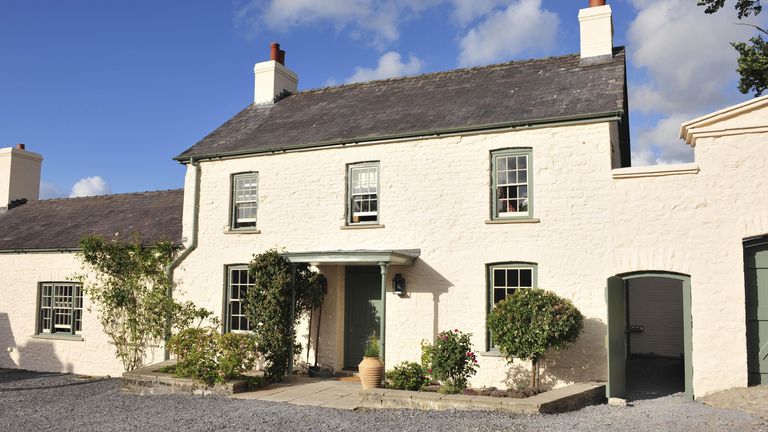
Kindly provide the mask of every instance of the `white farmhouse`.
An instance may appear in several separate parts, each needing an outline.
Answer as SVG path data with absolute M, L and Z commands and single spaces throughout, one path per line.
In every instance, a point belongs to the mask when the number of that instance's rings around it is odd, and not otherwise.
M 631 168 L 624 48 L 613 48 L 610 6 L 596 4 L 581 11 L 581 53 L 298 92 L 298 76 L 285 66 L 285 55 L 274 45 L 271 60 L 255 65 L 254 103 L 176 158 L 187 167 L 183 196 L 183 220 L 156 220 L 143 206 L 175 205 L 177 192 L 122 196 L 29 202 L 0 215 L 0 279 L 9 295 L 0 300 L 0 349 L 0 367 L 118 374 L 119 367 L 95 321 L 86 311 L 79 331 L 46 327 L 46 286 L 63 282 L 80 267 L 72 257 L 72 242 L 54 245 L 58 226 L 79 234 L 137 230 L 180 242 L 184 247 L 173 277 L 184 296 L 222 316 L 222 332 L 249 330 L 240 299 L 251 282 L 245 266 L 254 254 L 277 246 L 294 262 L 311 263 L 328 279 L 326 304 L 314 316 L 312 335 L 300 328 L 300 339 L 310 338 L 311 359 L 339 370 L 354 368 L 361 359 L 364 339 L 374 332 L 383 340 L 386 365 L 420 358 L 420 341 L 433 339 L 439 331 L 456 328 L 472 333 L 480 364 L 473 386 L 513 386 L 528 366 L 524 363 L 508 365 L 494 348 L 486 330 L 486 316 L 495 303 L 516 289 L 543 287 L 573 301 L 586 317 L 585 330 L 575 347 L 544 359 L 543 382 L 550 387 L 581 380 L 609 380 L 608 395 L 622 397 L 629 391 L 684 391 L 691 397 L 768 380 L 768 199 L 768 98 L 759 98 L 683 124 L 680 136 L 695 149 L 695 163 Z M 112 199 L 138 211 L 130 222 L 74 212 L 63 221 L 56 208 L 90 204 L 108 211 Z M 31 230 L 29 217 L 52 229 Z M 54 300 L 52 314 L 65 314 Z M 45 352 L 34 351 L 44 340 Z M 175 223 L 181 232 L 165 229 Z

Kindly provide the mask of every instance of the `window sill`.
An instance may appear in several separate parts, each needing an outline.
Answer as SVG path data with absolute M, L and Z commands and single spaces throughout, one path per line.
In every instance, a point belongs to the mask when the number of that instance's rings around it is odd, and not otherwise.
M 32 338 L 37 339 L 55 340 L 78 341 L 85 341 L 82 337 L 78 335 L 68 335 L 46 334 L 37 334 L 32 336 Z
M 345 230 L 369 229 L 378 229 L 385 228 L 385 225 L 381 224 L 357 224 L 353 225 L 344 225 L 340 227 L 340 229 Z
M 226 234 L 261 234 L 261 231 L 258 229 L 228 229 L 223 232 Z
M 485 357 L 503 357 L 499 350 L 492 350 L 490 351 L 480 352 L 479 355 Z
M 486 220 L 484 224 L 527 224 L 540 223 L 540 219 L 534 218 L 520 218 L 516 219 L 502 219 Z

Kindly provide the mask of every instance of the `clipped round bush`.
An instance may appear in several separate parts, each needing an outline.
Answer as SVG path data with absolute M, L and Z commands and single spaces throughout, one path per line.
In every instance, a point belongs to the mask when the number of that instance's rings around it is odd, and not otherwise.
M 471 334 L 461 332 L 456 328 L 454 331 L 442 331 L 431 346 L 422 346 L 423 358 L 428 359 L 430 366 L 428 371 L 432 377 L 443 384 L 440 391 L 444 393 L 460 393 L 467 387 L 469 377 L 475 374 L 478 367 L 477 359 L 471 344 Z
M 387 387 L 393 389 L 417 391 L 420 390 L 429 383 L 429 378 L 424 368 L 419 363 L 404 361 L 395 366 L 394 368 L 386 373 Z
M 540 289 L 518 289 L 514 293 L 495 305 L 488 318 L 488 325 L 494 345 L 509 362 L 516 358 L 532 361 L 531 387 L 538 388 L 538 369 L 541 358 L 551 349 L 560 350 L 572 344 L 579 336 L 583 328 L 584 317 L 570 301 L 551 292 Z

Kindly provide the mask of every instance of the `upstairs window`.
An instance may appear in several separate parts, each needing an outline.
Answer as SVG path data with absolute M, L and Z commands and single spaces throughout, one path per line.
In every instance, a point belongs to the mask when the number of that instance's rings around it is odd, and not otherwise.
M 81 335 L 82 325 L 82 316 L 83 304 L 82 285 L 78 283 L 64 282 L 57 282 L 53 283 L 39 283 L 39 317 L 38 324 L 39 334 L 74 335 Z
M 532 151 L 528 149 L 512 149 L 492 152 L 492 167 L 493 219 L 530 218 L 532 214 L 531 177 Z
M 251 229 L 256 227 L 256 219 L 258 204 L 258 173 L 234 174 L 232 184 L 232 218 L 231 225 L 232 229 Z
M 379 163 L 362 163 L 348 166 L 348 177 L 349 181 L 348 188 L 348 212 L 349 218 L 348 223 L 353 224 L 364 224 L 369 223 L 374 224 L 378 222 L 379 198 L 378 192 L 379 188 Z
M 254 278 L 249 274 L 248 267 L 244 265 L 237 266 L 230 266 L 227 270 L 228 276 L 226 291 L 226 306 L 225 331 L 230 332 L 237 332 L 250 331 L 250 324 L 245 312 L 244 302 L 247 297 L 248 290 L 254 286 Z

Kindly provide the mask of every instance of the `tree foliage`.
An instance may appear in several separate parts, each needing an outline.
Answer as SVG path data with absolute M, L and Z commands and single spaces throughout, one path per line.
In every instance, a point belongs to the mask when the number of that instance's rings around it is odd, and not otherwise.
M 731 44 L 739 54 L 737 70 L 741 77 L 738 86 L 739 91 L 744 94 L 754 91 L 756 97 L 761 96 L 768 88 L 768 44 L 760 34 L 750 39 L 749 42 L 736 42 Z M 761 0 L 738 0 L 735 5 L 739 20 L 746 18 L 759 15 L 762 10 Z M 697 5 L 705 7 L 705 12 L 709 14 L 716 13 L 725 6 L 725 0 L 700 0 Z M 761 33 L 768 36 L 768 31 L 756 25 L 750 24 L 743 24 L 753 27 Z
M 211 312 L 197 308 L 190 302 L 179 303 L 171 297 L 172 280 L 167 270 L 173 260 L 175 249 L 172 243 L 160 242 L 148 247 L 143 247 L 137 237 L 130 241 L 116 239 L 109 241 L 100 236 L 85 236 L 80 243 L 81 251 L 78 255 L 88 273 L 77 276 L 84 286 L 84 291 L 97 308 L 98 316 L 105 332 L 111 339 L 115 347 L 117 356 L 125 370 L 132 370 L 142 365 L 148 349 L 168 339 L 173 331 L 188 327 L 197 319 L 207 318 Z
M 168 344 L 169 351 L 176 356 L 177 362 L 173 371 L 173 376 L 198 379 L 210 385 L 242 377 L 244 373 L 253 368 L 258 358 L 256 343 L 253 335 L 246 333 L 228 333 L 222 334 L 215 327 L 204 327 L 200 328 L 190 328 L 183 330 L 172 337 Z
M 302 316 L 323 303 L 326 289 L 319 283 L 318 276 L 305 264 L 293 264 L 276 249 L 272 249 L 263 253 L 255 255 L 249 266 L 249 271 L 254 279 L 254 286 L 248 290 L 245 303 L 245 313 L 251 324 L 259 350 L 266 361 L 265 378 L 271 381 L 279 381 L 290 372 L 287 367 L 289 359 L 301 352 L 301 345 L 295 341 L 293 330 Z M 291 321 L 292 299 L 294 307 L 294 321 Z
M 564 349 L 575 341 L 582 331 L 584 317 L 570 301 L 550 292 L 539 289 L 518 289 L 514 293 L 495 305 L 488 319 L 488 324 L 493 342 L 505 358 L 510 362 L 515 358 L 530 360 L 532 364 L 531 387 L 537 388 L 539 383 L 538 372 L 539 364 L 544 355 L 551 349 Z

